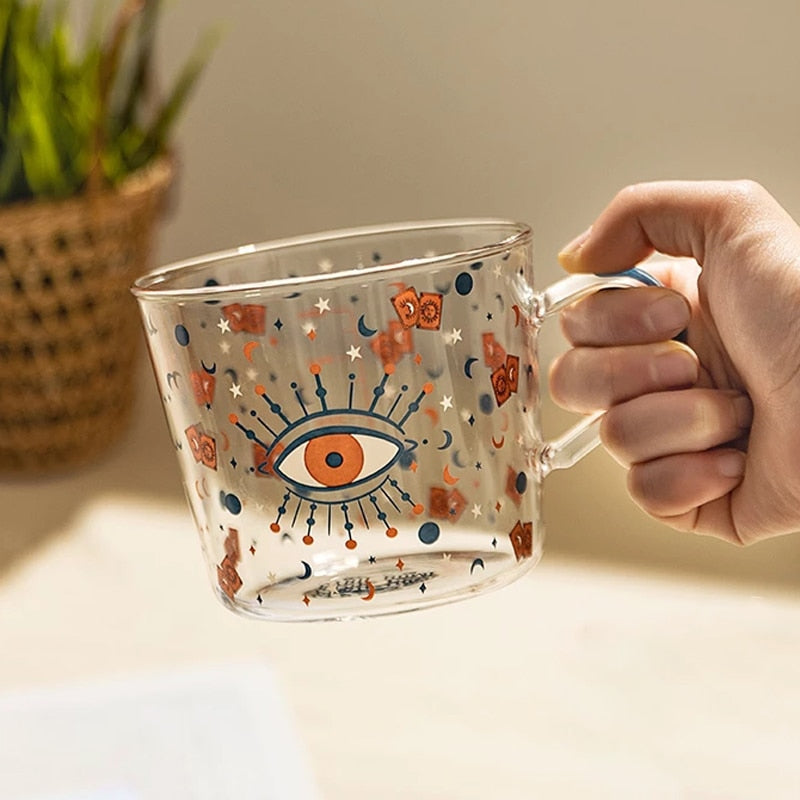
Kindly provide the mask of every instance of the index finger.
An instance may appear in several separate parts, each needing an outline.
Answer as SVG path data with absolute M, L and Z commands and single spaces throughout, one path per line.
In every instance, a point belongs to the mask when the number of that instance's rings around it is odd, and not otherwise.
M 762 187 L 750 181 L 663 181 L 632 185 L 620 191 L 588 230 L 575 239 L 559 253 L 559 261 L 567 271 L 604 273 L 620 271 L 636 265 L 655 251 L 666 255 L 692 257 L 701 266 L 704 262 L 707 248 L 719 237 L 725 236 L 731 221 L 739 224 L 750 217 L 753 209 L 772 214 L 786 213 Z

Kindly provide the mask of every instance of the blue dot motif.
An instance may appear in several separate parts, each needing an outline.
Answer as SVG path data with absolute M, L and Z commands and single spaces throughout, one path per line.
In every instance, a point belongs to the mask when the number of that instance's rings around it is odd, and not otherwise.
M 455 287 L 458 294 L 464 296 L 468 295 L 472 291 L 474 283 L 473 278 L 468 272 L 462 272 L 457 277 L 455 281 Z
M 434 544 L 438 539 L 440 535 L 440 529 L 438 524 L 429 521 L 421 525 L 418 532 L 418 537 L 423 544 L 430 545 Z
M 184 347 L 188 346 L 190 340 L 190 336 L 188 330 L 183 324 L 179 324 L 175 326 L 174 332 L 176 340 L 180 345 Z

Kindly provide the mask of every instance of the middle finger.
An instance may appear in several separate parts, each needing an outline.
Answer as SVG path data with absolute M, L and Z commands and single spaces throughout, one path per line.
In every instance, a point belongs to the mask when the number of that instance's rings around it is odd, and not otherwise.
M 694 385 L 698 377 L 698 359 L 691 349 L 675 341 L 666 341 L 653 344 L 603 348 L 577 347 L 556 358 L 550 369 L 550 395 L 557 404 L 570 410 L 584 413 L 607 408 L 642 394 L 684 388 Z

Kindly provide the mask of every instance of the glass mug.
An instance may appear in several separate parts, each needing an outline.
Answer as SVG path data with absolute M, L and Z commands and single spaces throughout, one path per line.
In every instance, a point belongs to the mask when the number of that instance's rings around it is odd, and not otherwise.
M 540 292 L 535 289 L 530 228 L 524 224 L 494 220 L 450 220 L 355 229 L 243 247 L 163 267 L 139 279 L 133 288 L 141 310 L 153 367 L 213 586 L 226 607 L 250 617 L 274 620 L 346 619 L 406 611 L 456 600 L 511 582 L 534 566 L 542 554 L 541 483 L 551 469 L 569 467 L 597 444 L 597 415 L 582 420 L 556 442 L 541 437 L 537 332 L 544 318 L 592 290 L 655 282 L 640 269 L 612 276 L 569 276 Z

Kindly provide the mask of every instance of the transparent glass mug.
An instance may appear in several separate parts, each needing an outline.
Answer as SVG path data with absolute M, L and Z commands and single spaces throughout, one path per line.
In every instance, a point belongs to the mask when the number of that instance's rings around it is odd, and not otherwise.
M 555 442 L 541 437 L 537 331 L 545 317 L 590 291 L 654 282 L 639 270 L 613 276 L 570 276 L 539 292 L 535 288 L 529 226 L 498 220 L 456 220 L 365 228 L 249 246 L 164 267 L 139 279 L 133 289 L 140 305 L 155 374 L 212 582 L 219 598 L 228 608 L 254 618 L 281 620 L 343 619 L 406 611 L 456 600 L 512 581 L 533 567 L 542 554 L 541 489 L 548 471 L 569 466 L 597 445 L 597 415 L 583 420 Z

